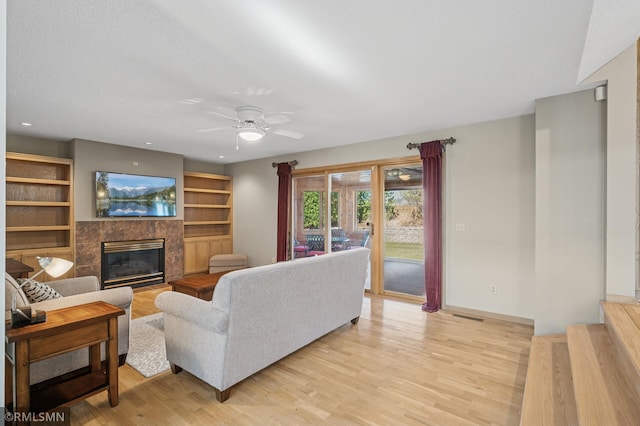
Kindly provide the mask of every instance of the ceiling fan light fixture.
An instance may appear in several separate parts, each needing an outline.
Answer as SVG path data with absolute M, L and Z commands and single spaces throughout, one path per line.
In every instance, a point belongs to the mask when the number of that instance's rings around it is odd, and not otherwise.
M 408 174 L 401 174 L 398 176 L 400 180 L 407 181 L 411 179 L 411 176 Z
M 266 135 L 263 129 L 255 127 L 248 127 L 246 128 L 238 128 L 237 135 L 243 139 L 249 142 L 254 142 L 259 140 Z

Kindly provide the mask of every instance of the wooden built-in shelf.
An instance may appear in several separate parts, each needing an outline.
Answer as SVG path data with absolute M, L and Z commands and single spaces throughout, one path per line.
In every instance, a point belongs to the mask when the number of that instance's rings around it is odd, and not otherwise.
M 36 256 L 52 256 L 61 257 L 75 262 L 74 235 L 73 174 L 73 160 L 69 159 L 20 153 L 6 152 L 6 161 L 5 191 L 6 199 L 6 256 L 36 268 L 38 267 Z M 65 277 L 74 276 L 73 268 Z
M 231 253 L 233 248 L 232 241 L 232 177 L 205 173 L 184 172 L 184 274 L 190 274 L 208 272 L 209 257 L 215 254 Z
M 203 188 L 193 188 L 189 187 L 189 188 L 185 187 L 184 190 L 186 192 L 202 193 L 219 194 L 230 195 L 232 191 L 226 190 L 207 189 Z
M 184 225 L 187 226 L 208 225 L 229 225 L 233 222 L 229 221 L 194 221 L 190 222 L 184 222 Z
M 71 203 L 67 201 L 56 202 L 50 201 L 19 201 L 7 200 L 6 203 L 7 206 L 21 206 L 44 207 L 70 207 Z
M 229 209 L 232 207 L 228 205 L 207 204 L 201 204 L 203 205 L 195 204 L 184 204 L 185 209 L 186 208 L 205 209 Z
M 70 186 L 71 182 L 67 180 L 44 179 L 34 178 L 15 177 L 11 177 L 7 176 L 6 178 L 6 182 L 17 183 L 35 184 L 46 185 L 53 185 Z

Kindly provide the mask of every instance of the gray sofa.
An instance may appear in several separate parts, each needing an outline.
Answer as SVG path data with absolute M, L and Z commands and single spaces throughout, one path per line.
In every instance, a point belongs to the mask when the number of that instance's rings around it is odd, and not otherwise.
M 233 385 L 348 322 L 357 323 L 361 311 L 370 250 L 362 248 L 230 272 L 219 280 L 211 301 L 206 301 L 176 292 L 163 292 L 156 298 L 155 305 L 163 311 L 167 356 L 175 374 L 184 369 L 214 387 L 218 401 L 226 400 Z
M 16 300 L 17 307 L 29 306 L 33 309 L 48 311 L 98 301 L 104 301 L 124 309 L 126 313 L 118 317 L 118 353 L 120 357 L 120 365 L 124 364 L 129 345 L 129 326 L 131 314 L 130 310 L 133 294 L 131 287 L 123 287 L 105 290 L 101 290 L 98 278 L 94 276 L 79 277 L 47 282 L 46 284 L 53 288 L 64 297 L 30 304 L 25 295 L 16 282 L 9 274 L 5 273 L 5 319 L 9 318 L 12 298 L 17 291 L 18 294 Z M 79 369 L 88 366 L 88 352 L 86 348 L 33 363 L 30 367 L 30 383 L 35 384 Z M 12 353 L 14 344 L 6 349 Z

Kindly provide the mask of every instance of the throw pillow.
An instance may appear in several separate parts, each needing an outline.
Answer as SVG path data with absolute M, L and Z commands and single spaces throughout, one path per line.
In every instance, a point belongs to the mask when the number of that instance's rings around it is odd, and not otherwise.
M 47 285 L 47 284 L 32 280 L 26 284 L 22 289 L 30 303 L 34 303 L 46 300 L 61 298 L 64 297 L 54 289 Z M 22 278 L 17 280 L 20 285 L 22 285 L 28 279 Z

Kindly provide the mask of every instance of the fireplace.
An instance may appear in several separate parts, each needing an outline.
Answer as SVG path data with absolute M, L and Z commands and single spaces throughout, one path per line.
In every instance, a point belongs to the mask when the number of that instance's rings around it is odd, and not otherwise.
M 165 283 L 165 258 L 164 251 L 165 239 L 149 239 L 147 240 L 119 241 L 102 242 L 101 263 L 101 284 L 103 289 L 124 286 L 140 287 L 147 285 Z

